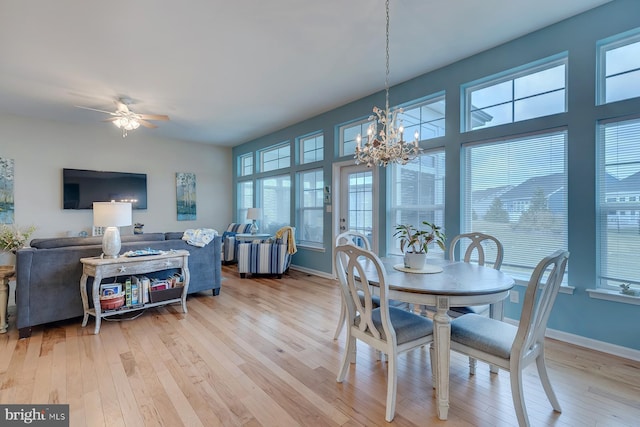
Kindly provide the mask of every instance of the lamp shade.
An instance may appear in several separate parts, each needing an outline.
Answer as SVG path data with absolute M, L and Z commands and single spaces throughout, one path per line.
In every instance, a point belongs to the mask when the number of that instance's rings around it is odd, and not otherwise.
M 251 220 L 255 220 L 260 219 L 261 212 L 260 208 L 248 208 L 247 213 L 247 219 Z
M 94 226 L 103 227 L 113 227 L 128 226 L 132 224 L 132 206 L 130 202 L 93 202 L 93 222 Z

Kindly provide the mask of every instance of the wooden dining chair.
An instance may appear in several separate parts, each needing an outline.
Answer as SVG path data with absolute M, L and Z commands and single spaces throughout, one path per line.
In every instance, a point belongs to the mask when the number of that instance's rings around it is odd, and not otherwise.
M 347 231 L 337 235 L 335 241 L 335 247 L 346 244 L 351 244 L 355 246 L 363 248 L 367 250 L 371 250 L 370 242 L 364 234 L 356 231 Z M 334 341 L 338 338 L 344 326 L 346 318 L 346 308 L 343 300 L 341 297 L 341 310 L 334 337 Z M 379 298 L 375 297 L 373 301 L 375 306 L 374 308 L 379 306 Z
M 559 250 L 540 261 L 533 272 L 526 290 L 519 326 L 515 326 L 510 324 L 475 314 L 466 314 L 451 321 L 451 349 L 506 370 L 510 372 L 512 397 L 519 425 L 528 427 L 529 423 L 523 393 L 522 377 L 524 368 L 535 361 L 543 388 L 554 410 L 561 413 L 561 407 L 552 388 L 546 368 L 544 354 L 544 338 L 548 319 L 564 275 L 569 255 L 569 251 Z
M 337 377 L 337 382 L 342 383 L 346 376 L 350 363 L 356 363 L 356 340 L 360 340 L 377 350 L 387 355 L 387 378 L 386 421 L 393 421 L 395 411 L 397 380 L 397 363 L 399 354 L 425 345 L 433 341 L 433 322 L 429 319 L 402 309 L 389 306 L 387 274 L 380 259 L 371 251 L 348 244 L 335 247 L 335 264 L 346 308 L 347 337 L 341 367 Z M 380 307 L 375 308 L 370 282 L 362 263 L 366 263 L 376 270 L 378 281 Z

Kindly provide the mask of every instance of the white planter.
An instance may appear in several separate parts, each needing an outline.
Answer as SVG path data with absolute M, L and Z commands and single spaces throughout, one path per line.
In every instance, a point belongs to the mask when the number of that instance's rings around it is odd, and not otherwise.
M 421 270 L 423 269 L 426 263 L 426 259 L 427 255 L 426 253 L 419 253 L 407 252 L 404 256 L 404 264 L 406 268 Z

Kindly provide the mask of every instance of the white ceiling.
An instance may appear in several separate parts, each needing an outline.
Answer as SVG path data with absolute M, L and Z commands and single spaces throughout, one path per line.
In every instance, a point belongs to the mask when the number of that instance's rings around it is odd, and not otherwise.
M 114 111 L 113 99 L 123 95 L 132 99 L 134 112 L 170 115 L 170 122 L 158 122 L 158 129 L 137 129 L 159 136 L 226 146 L 236 145 L 287 126 L 375 92 L 384 88 L 385 9 L 383 0 L 180 0 L 122 0 L 100 1 L 72 0 L 1 0 L 0 5 L 0 112 L 73 123 L 97 123 L 110 116 L 73 107 L 77 105 Z M 395 0 L 391 3 L 391 85 L 396 84 L 610 1 L 607 0 Z

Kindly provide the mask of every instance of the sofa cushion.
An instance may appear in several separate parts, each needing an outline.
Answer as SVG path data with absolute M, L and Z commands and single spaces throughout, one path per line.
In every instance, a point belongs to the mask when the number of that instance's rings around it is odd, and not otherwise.
M 48 249 L 75 246 L 102 245 L 102 236 L 96 236 L 94 237 L 66 237 L 56 238 L 34 239 L 30 242 L 30 246 L 37 249 Z M 147 233 L 149 234 L 131 235 L 120 236 L 123 243 L 127 242 L 148 241 L 160 241 L 165 240 L 165 233 Z

